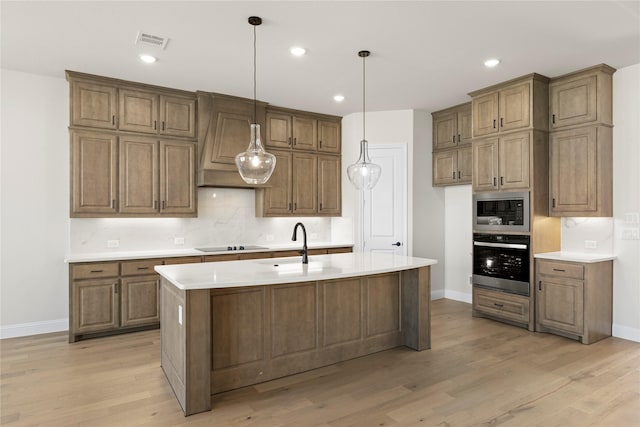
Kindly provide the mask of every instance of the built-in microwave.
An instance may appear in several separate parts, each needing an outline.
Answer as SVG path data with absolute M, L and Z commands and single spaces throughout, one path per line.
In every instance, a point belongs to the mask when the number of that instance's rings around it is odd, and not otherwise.
M 482 193 L 474 194 L 473 199 L 473 229 L 476 231 L 497 231 L 501 232 L 505 231 L 526 232 L 530 231 L 529 192 L 496 192 L 494 193 Z

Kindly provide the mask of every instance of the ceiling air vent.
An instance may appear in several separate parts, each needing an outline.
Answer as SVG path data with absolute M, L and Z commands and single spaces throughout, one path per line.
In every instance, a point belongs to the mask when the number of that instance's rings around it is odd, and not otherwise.
M 147 45 L 157 47 L 165 50 L 166 45 L 170 38 L 155 35 L 139 31 L 137 35 L 135 44 Z

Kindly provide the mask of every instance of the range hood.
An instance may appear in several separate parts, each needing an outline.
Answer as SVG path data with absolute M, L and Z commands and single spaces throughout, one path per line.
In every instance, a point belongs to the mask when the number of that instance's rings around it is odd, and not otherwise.
M 198 105 L 198 154 L 199 162 L 196 180 L 199 187 L 258 188 L 270 187 L 269 183 L 261 185 L 247 184 L 241 177 L 235 164 L 235 156 L 239 153 L 245 151 L 249 143 L 250 137 L 250 125 L 253 121 L 254 109 L 254 100 L 215 93 L 197 91 Z M 261 139 L 265 141 L 266 102 L 256 101 L 256 118 L 261 127 L 262 134 Z

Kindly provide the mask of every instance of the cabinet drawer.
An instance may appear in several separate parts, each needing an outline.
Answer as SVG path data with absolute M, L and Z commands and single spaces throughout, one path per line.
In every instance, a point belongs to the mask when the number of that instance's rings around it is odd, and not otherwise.
M 529 298 L 510 294 L 495 292 L 478 288 L 473 288 L 473 307 L 476 311 L 521 323 L 529 323 Z
M 192 256 L 190 257 L 180 257 L 168 258 L 164 260 L 164 265 L 186 264 L 189 263 L 198 263 L 202 262 L 202 257 L 200 256 Z
M 555 276 L 582 280 L 584 277 L 584 269 L 583 265 L 570 263 L 536 260 L 538 271 L 539 274 Z
M 162 260 L 158 259 L 150 259 L 146 260 L 132 261 L 122 262 L 122 276 L 131 276 L 147 274 L 155 274 L 154 266 L 158 265 L 162 265 Z
M 71 267 L 71 275 L 72 279 L 88 279 L 92 278 L 115 277 L 119 275 L 119 262 L 113 262 L 111 263 L 100 263 L 78 264 L 73 264 Z

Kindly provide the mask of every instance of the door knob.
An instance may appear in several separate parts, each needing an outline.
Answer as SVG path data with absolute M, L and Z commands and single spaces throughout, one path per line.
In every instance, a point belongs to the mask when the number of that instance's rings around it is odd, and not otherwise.
M 399 242 L 393 243 L 392 242 L 392 246 L 396 246 L 399 247 L 401 246 L 401 242 L 397 241 Z

